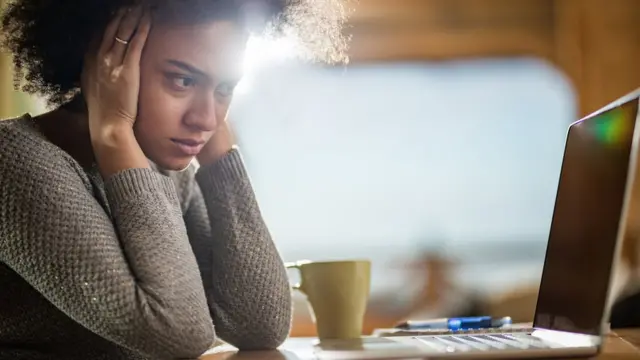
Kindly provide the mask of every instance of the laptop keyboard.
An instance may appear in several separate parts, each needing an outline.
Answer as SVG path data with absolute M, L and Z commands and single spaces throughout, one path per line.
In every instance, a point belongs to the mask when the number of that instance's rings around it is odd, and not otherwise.
M 493 334 L 467 334 L 422 336 L 415 336 L 416 339 L 437 350 L 443 352 L 457 352 L 480 351 L 539 349 L 552 348 L 554 345 L 543 341 L 526 333 L 515 333 Z

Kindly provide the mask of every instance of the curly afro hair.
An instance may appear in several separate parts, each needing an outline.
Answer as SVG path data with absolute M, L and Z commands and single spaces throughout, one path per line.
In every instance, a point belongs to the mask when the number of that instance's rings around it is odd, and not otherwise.
M 347 14 L 344 4 L 339 0 L 14 0 L 9 2 L 2 16 L 2 45 L 12 53 L 15 71 L 14 82 L 16 89 L 46 98 L 51 106 L 58 106 L 70 102 L 78 92 L 84 56 L 95 34 L 101 33 L 118 9 L 139 4 L 150 6 L 154 11 L 194 21 L 237 16 L 237 20 L 247 19 L 249 9 L 259 6 L 264 21 L 259 22 L 260 26 L 246 29 L 267 36 L 291 35 L 296 37 L 304 51 L 300 55 L 314 61 L 337 63 L 346 61 L 347 40 L 341 33 Z

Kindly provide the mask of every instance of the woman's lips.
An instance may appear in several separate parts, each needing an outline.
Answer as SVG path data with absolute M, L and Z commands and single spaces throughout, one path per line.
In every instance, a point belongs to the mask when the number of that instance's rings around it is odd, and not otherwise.
M 183 154 L 190 156 L 195 156 L 201 151 L 205 144 L 205 141 L 193 139 L 171 139 L 172 141 Z

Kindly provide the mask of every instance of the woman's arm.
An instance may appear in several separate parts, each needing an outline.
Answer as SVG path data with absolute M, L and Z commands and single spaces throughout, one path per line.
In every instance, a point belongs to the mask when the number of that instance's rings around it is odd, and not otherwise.
M 0 125 L 0 261 L 8 265 L 55 306 L 84 327 L 115 343 L 154 358 L 193 358 L 205 351 L 214 342 L 214 333 L 196 261 L 190 246 L 173 184 L 167 177 L 146 169 L 130 169 L 112 176 L 105 184 L 115 225 L 90 192 L 70 161 L 55 152 L 53 148 L 40 145 L 31 138 L 23 139 L 24 134 L 15 134 Z
M 202 276 L 217 334 L 220 338 L 241 349 L 272 349 L 277 347 L 288 337 L 291 321 L 291 292 L 285 268 L 262 217 L 238 150 L 234 149 L 217 162 L 200 168 L 196 175 L 197 183 L 185 216 L 189 237 L 201 268 Z

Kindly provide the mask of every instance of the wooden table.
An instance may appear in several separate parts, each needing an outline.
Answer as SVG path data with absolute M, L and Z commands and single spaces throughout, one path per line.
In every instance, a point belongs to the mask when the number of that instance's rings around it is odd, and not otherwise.
M 279 350 L 269 351 L 253 351 L 239 352 L 233 348 L 224 345 L 213 349 L 201 357 L 200 360 L 308 360 L 313 359 L 313 353 L 312 342 L 316 339 L 312 338 L 290 338 L 281 346 Z M 619 360 L 636 359 L 640 360 L 640 329 L 629 329 L 627 330 L 620 330 L 610 333 L 607 337 L 603 353 L 596 358 L 599 360 Z

